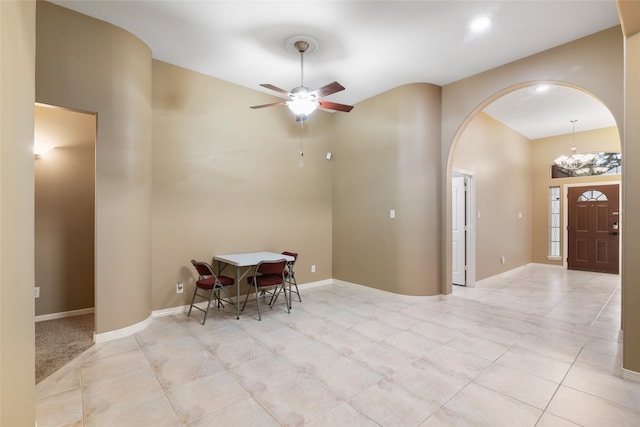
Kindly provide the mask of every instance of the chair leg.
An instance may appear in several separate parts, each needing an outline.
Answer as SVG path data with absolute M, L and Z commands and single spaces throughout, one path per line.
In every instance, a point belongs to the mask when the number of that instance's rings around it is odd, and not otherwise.
M 273 306 L 277 300 L 278 297 L 280 292 L 280 288 L 277 288 L 276 290 L 275 288 L 271 294 L 271 298 L 269 302 L 269 306 Z
M 204 317 L 202 323 L 202 325 L 204 325 L 208 314 L 211 303 L 215 295 L 215 292 L 213 288 L 212 288 L 210 292 L 210 296 L 208 302 L 206 310 L 204 310 Z
M 289 285 L 291 290 L 292 286 L 296 287 L 295 288 L 295 291 L 292 290 L 292 292 L 296 293 L 300 302 L 302 302 L 299 290 L 295 276 L 296 275 L 292 273 L 289 277 L 290 283 Z
M 247 289 L 246 296 L 245 295 L 245 300 L 242 306 L 241 311 L 244 311 L 244 309 L 248 300 L 249 294 L 249 290 L 251 289 Z
M 189 318 L 194 304 L 195 298 L 197 294 L 198 287 L 196 285 L 194 292 L 191 303 L 188 313 L 188 316 Z
M 302 302 L 302 298 L 300 296 L 300 289 L 298 289 L 298 284 L 295 282 L 293 282 L 293 286 L 297 287 L 296 288 L 296 294 L 298 294 L 298 302 Z
M 236 306 L 232 301 L 230 296 L 225 287 L 223 287 L 219 288 L 223 291 L 226 298 L 226 302 L 227 302 L 233 306 L 235 309 L 236 307 Z M 220 300 L 221 305 L 222 304 L 221 300 L 219 296 L 219 290 L 218 292 L 218 296 Z
M 285 301 L 287 308 L 288 313 L 290 313 L 291 306 L 291 302 L 289 296 L 287 296 L 286 284 L 283 281 L 282 288 L 280 289 L 284 290 L 285 300 Z
M 224 307 L 224 306 L 220 297 L 220 289 L 219 287 L 216 291 L 217 308 L 219 309 Z
M 259 298 L 260 300 L 258 293 L 257 285 L 254 281 L 255 287 L 255 292 L 257 304 L 259 317 L 259 321 L 261 321 L 261 314 L 260 303 Z

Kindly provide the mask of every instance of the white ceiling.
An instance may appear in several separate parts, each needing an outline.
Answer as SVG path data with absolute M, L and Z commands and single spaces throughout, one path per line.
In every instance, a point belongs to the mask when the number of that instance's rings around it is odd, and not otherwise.
M 346 90 L 327 97 L 328 101 L 354 105 L 363 100 L 404 84 L 422 82 L 444 85 L 619 24 L 615 0 L 592 0 L 418 1 L 337 1 L 333 0 L 305 1 L 112 0 L 49 0 L 54 3 L 124 28 L 143 40 L 152 50 L 154 58 L 256 90 L 272 93 L 259 87 L 259 83 L 269 83 L 287 90 L 299 85 L 300 73 L 299 56 L 285 48 L 285 40 L 294 35 L 307 35 L 318 41 L 318 49 L 305 56 L 305 85 L 314 89 L 335 80 L 345 86 Z M 569 120 L 577 118 L 576 131 L 615 125 L 610 113 L 597 101 L 575 90 L 557 87 L 542 97 L 535 97 L 525 90 L 516 92 L 498 101 L 488 109 L 488 113 L 524 135 L 531 138 L 571 132 Z M 486 32 L 475 36 L 468 29 L 469 23 L 477 14 L 490 16 L 493 26 Z
M 573 88 L 557 85 L 550 85 L 546 92 L 540 93 L 536 92 L 536 87 L 530 87 L 512 92 L 500 98 L 484 109 L 486 113 L 530 139 L 534 139 L 563 134 L 572 133 L 572 125 L 571 120 L 577 120 L 575 124 L 575 131 L 579 132 L 617 125 L 615 119 L 607 107 L 589 94 Z

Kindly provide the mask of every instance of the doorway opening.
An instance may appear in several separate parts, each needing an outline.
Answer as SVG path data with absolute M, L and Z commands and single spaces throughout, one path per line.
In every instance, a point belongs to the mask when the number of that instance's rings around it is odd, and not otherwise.
M 452 284 L 462 286 L 474 286 L 475 282 L 475 222 L 474 209 L 475 199 L 473 173 L 461 170 L 454 170 L 452 180 Z
M 34 113 L 34 152 L 35 156 L 34 203 L 34 247 L 36 346 L 36 374 L 38 381 L 43 379 L 93 344 L 95 324 L 95 178 L 96 114 L 89 113 L 36 103 Z

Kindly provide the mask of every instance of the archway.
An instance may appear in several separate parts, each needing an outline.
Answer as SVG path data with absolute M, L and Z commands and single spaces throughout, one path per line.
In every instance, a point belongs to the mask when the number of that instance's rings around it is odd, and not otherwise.
M 508 87 L 487 98 L 468 115 L 456 132 L 447 156 L 447 207 L 451 202 L 451 179 L 454 169 L 476 172 L 478 197 L 477 208 L 473 214 L 479 225 L 470 232 L 476 232 L 477 250 L 481 257 L 476 262 L 477 280 L 532 262 L 562 265 L 562 255 L 553 258 L 546 252 L 549 246 L 548 199 L 549 187 L 558 185 L 563 189 L 571 180 L 550 180 L 549 168 L 555 157 L 569 152 L 573 143 L 569 117 L 584 117 L 582 125 L 586 130 L 579 132 L 581 152 L 608 151 L 620 152 L 620 136 L 614 117 L 598 97 L 583 88 L 563 82 L 533 81 Z M 529 117 L 541 129 L 544 119 L 537 118 L 530 107 L 523 104 L 529 99 L 534 106 L 541 102 L 532 97 L 543 95 L 534 91 L 542 84 L 560 93 L 553 102 L 557 118 L 552 116 L 549 133 L 533 134 L 530 138 L 518 132 L 529 133 L 527 129 L 519 124 L 513 110 L 519 108 L 523 109 L 525 118 Z M 567 93 L 576 94 L 580 104 L 593 103 L 599 106 L 598 114 L 608 116 L 603 118 L 591 117 L 585 109 L 577 109 L 558 101 Z M 511 105 L 507 104 L 511 118 L 490 107 L 507 98 L 512 98 Z M 456 161 L 457 149 L 469 149 L 465 159 Z M 447 250 L 446 268 L 452 269 L 452 252 Z M 451 284 L 449 279 L 444 285 L 443 293 L 451 293 Z M 604 181 L 620 181 L 620 175 L 605 177 Z M 446 242 L 451 245 L 451 231 L 448 222 Z M 510 194 L 508 198 L 497 196 L 506 192 Z M 501 239 L 500 234 L 507 235 L 512 239 Z M 531 191 L 526 189 L 533 182 Z M 512 123 L 516 130 L 509 127 Z

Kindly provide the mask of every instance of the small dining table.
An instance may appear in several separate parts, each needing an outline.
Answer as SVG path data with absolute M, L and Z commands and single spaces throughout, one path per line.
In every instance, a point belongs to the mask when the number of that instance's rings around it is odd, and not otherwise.
M 218 262 L 218 274 L 221 274 L 224 269 L 228 266 L 235 266 L 236 296 L 237 319 L 239 319 L 240 313 L 240 283 L 247 275 L 251 271 L 250 267 L 254 267 L 262 261 L 276 261 L 284 259 L 289 263 L 295 262 L 295 258 L 291 256 L 273 252 L 250 252 L 246 253 L 240 253 L 214 256 L 214 260 Z M 291 287 L 289 284 L 289 298 L 291 298 Z M 243 267 L 247 269 L 242 273 Z M 285 287 L 285 292 L 287 291 Z

